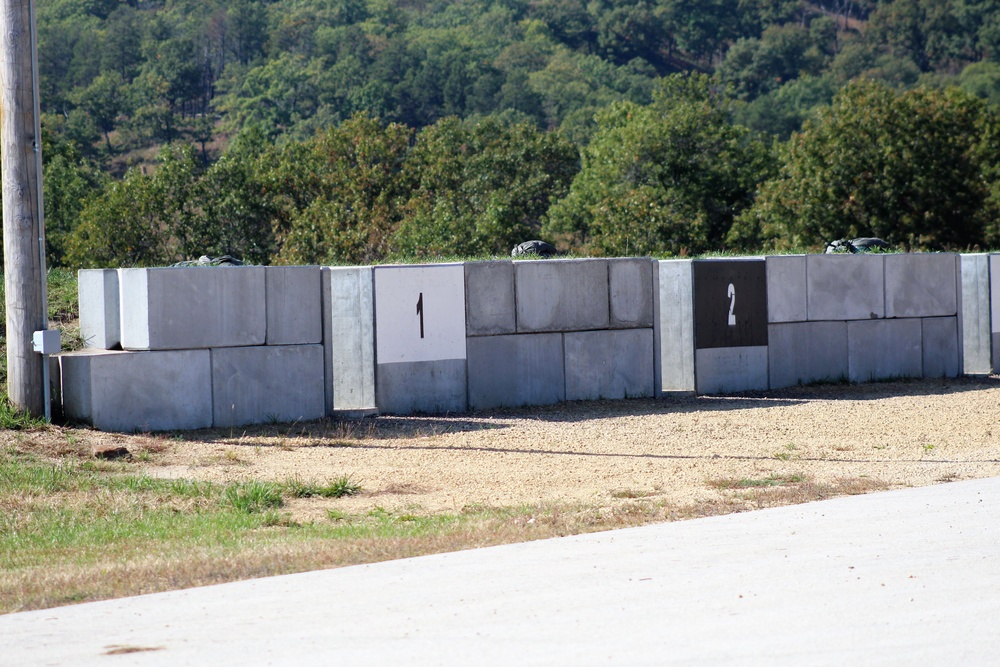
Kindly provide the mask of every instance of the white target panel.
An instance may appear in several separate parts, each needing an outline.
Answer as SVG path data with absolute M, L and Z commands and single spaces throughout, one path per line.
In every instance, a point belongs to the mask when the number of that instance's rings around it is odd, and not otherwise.
M 375 311 L 377 364 L 462 359 L 466 359 L 466 338 L 464 268 L 461 264 L 390 266 L 375 268 Z

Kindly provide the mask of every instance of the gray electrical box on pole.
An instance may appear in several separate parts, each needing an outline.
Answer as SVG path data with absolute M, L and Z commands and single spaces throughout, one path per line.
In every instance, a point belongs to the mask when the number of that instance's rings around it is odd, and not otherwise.
M 8 394 L 13 405 L 36 416 L 45 416 L 43 367 L 47 360 L 33 348 L 34 332 L 47 329 L 43 215 L 41 187 L 41 143 L 37 91 L 37 59 L 33 2 L 29 0 L 0 0 L 0 159 L 2 163 L 2 188 Z

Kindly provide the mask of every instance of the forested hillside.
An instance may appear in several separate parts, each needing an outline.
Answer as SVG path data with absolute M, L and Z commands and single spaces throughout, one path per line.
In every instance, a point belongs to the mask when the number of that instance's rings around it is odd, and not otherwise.
M 992 0 L 475 0 L 37 0 L 49 261 L 69 266 L 152 265 L 225 252 L 259 263 L 370 262 L 393 258 L 502 253 L 526 238 L 543 237 L 577 253 L 684 255 L 708 251 L 816 247 L 841 236 L 878 235 L 903 248 L 963 248 L 1000 242 L 1000 7 Z

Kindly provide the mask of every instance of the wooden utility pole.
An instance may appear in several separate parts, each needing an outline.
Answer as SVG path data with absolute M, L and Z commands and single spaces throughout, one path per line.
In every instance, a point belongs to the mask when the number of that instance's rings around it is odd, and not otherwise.
M 0 166 L 2 170 L 2 191 L 8 394 L 13 405 L 36 416 L 44 416 L 43 356 L 32 349 L 33 332 L 47 328 L 45 297 L 45 272 L 41 185 L 41 142 L 37 100 L 37 60 L 33 0 L 0 0 Z

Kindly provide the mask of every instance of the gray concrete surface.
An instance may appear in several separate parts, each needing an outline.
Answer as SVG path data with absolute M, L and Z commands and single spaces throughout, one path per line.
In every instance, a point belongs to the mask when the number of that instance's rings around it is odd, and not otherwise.
M 89 349 L 60 355 L 64 412 L 68 419 L 89 423 L 99 430 L 123 432 L 206 428 L 212 425 L 211 359 L 209 350 L 189 350 L 134 352 Z
M 265 267 L 186 267 L 122 269 L 119 273 L 121 316 L 121 342 L 124 349 L 141 350 L 189 349 L 265 344 L 266 333 Z
M 467 342 L 468 364 L 468 396 L 470 409 L 552 404 L 565 399 L 565 385 L 563 335 L 558 333 L 540 333 L 482 337 L 470 337 Z
M 693 293 L 693 260 L 663 260 L 658 262 L 658 299 L 657 310 L 660 368 L 657 391 L 693 393 L 695 389 L 695 359 Z
M 623 399 L 629 397 L 652 397 L 654 390 L 653 359 L 653 330 L 648 328 L 563 333 L 563 346 L 565 357 L 565 400 Z
M 962 254 L 959 261 L 961 290 L 960 301 L 960 332 L 962 343 L 962 374 L 987 374 L 993 371 L 991 312 L 990 256 L 985 254 Z
M 376 407 L 375 382 L 375 337 L 373 285 L 373 267 L 325 267 L 322 272 L 325 379 L 325 396 L 328 413 L 360 411 L 374 411 Z
M 853 382 L 862 382 L 907 377 L 914 378 L 923 376 L 923 353 L 921 320 L 917 318 L 905 319 L 853 321 L 847 323 L 848 339 L 848 379 Z
M 465 263 L 466 317 L 466 332 L 467 336 L 512 334 L 516 332 L 514 281 L 514 268 L 512 260 L 503 261 L 473 262 Z
M 232 348 L 216 348 L 211 350 L 213 425 L 217 427 L 228 427 L 249 424 L 309 421 L 322 418 L 326 413 L 324 390 L 323 346 L 317 344 L 309 345 L 281 345 Z
M 599 259 L 577 260 L 523 260 L 514 263 L 515 275 L 515 288 L 518 332 L 529 332 L 570 331 L 609 328 L 610 321 L 609 302 L 608 261 Z
M 467 411 L 467 363 L 465 358 L 439 360 L 389 363 L 376 365 L 376 388 L 377 408 L 381 413 L 403 415 L 417 413 L 436 414 L 459 413 Z
M 696 386 L 698 394 L 709 394 L 761 390 L 766 390 L 769 386 L 769 354 L 768 346 L 755 346 L 751 347 L 735 347 L 699 349 L 695 351 Z
M 957 377 L 960 372 L 960 344 L 958 336 L 958 317 L 940 317 L 938 318 L 922 318 L 923 377 Z
M 768 318 L 768 323 L 800 322 L 806 321 L 808 316 L 807 305 L 806 255 L 787 255 L 785 256 L 769 256 L 765 258 L 766 263 Z
M 892 318 L 948 316 L 956 315 L 958 298 L 957 269 L 957 255 L 950 253 L 909 253 L 884 256 L 885 268 L 885 317 Z
M 293 345 L 322 343 L 323 327 L 321 285 L 321 268 L 317 266 L 265 266 L 266 318 L 266 345 Z
M 847 322 L 789 322 L 769 325 L 769 386 L 774 389 L 821 381 L 839 381 L 848 378 Z
M 985 479 L 830 500 L 804 505 L 352 567 L 0 616 L 0 664 L 61 666 L 312 665 L 344 664 L 429 666 L 752 665 L 964 665 L 994 665 L 1000 652 L 996 620 L 1000 612 L 1000 479 Z M 108 652 L 130 648 L 145 650 L 111 656 Z
M 610 327 L 615 328 L 649 328 L 653 326 L 653 303 L 654 295 L 653 272 L 653 260 L 646 258 L 614 258 L 608 260 L 610 312 Z
M 858 255 L 824 254 L 807 256 L 807 269 L 806 274 L 808 319 L 812 321 L 825 320 L 864 320 L 885 317 L 884 255 Z
M 114 269 L 87 269 L 78 271 L 78 298 L 80 317 L 80 332 L 85 348 L 110 349 L 120 346 L 119 294 L 118 271 Z

